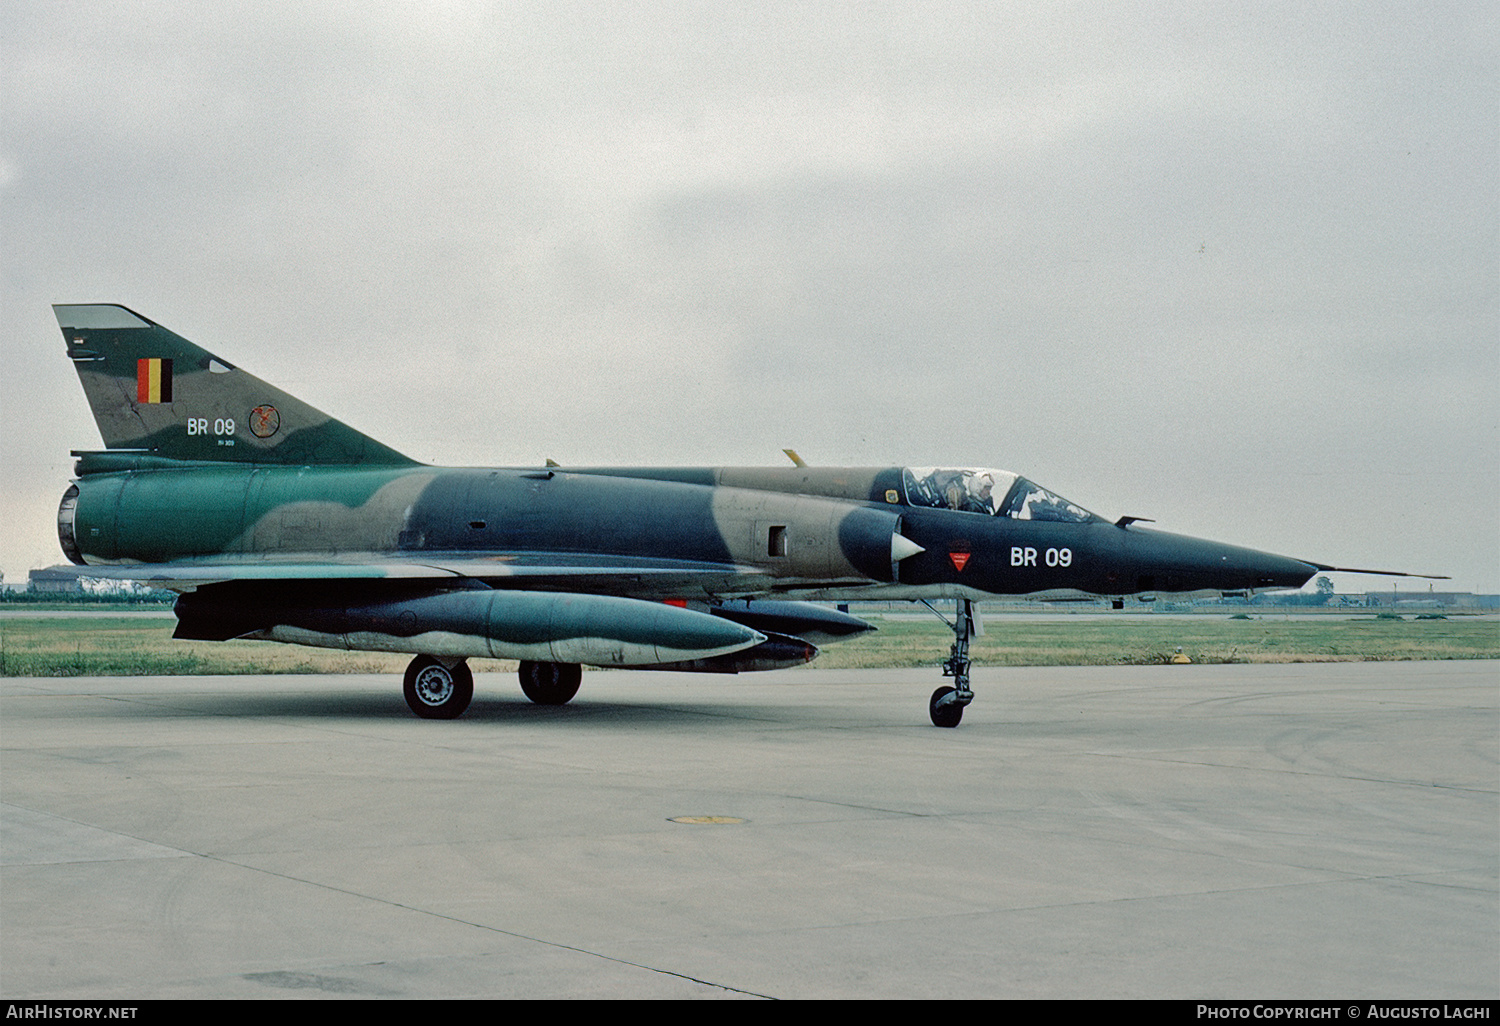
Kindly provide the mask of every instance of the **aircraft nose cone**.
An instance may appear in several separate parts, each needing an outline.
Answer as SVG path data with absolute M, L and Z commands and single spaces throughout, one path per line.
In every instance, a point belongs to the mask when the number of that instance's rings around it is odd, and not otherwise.
M 1250 569 L 1258 577 L 1254 588 L 1301 588 L 1318 571 L 1315 566 L 1296 559 L 1265 553 L 1256 553 L 1260 557 Z
M 1253 590 L 1296 589 L 1302 587 L 1317 571 L 1315 566 L 1292 558 L 1250 549 L 1222 546 L 1200 564 L 1205 575 L 1216 580 L 1209 586 L 1225 590 Z
M 1318 570 L 1313 564 L 1275 554 L 1188 537 L 1141 531 L 1135 535 L 1140 590 L 1172 592 L 1214 591 L 1227 592 L 1301 588 Z

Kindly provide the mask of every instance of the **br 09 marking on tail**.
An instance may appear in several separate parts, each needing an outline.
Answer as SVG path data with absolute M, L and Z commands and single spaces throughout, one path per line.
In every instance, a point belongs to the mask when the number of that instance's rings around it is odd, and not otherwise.
M 222 437 L 233 437 L 236 432 L 236 422 L 231 418 L 214 418 L 211 427 L 208 418 L 191 417 L 186 420 L 187 435 L 192 436 L 203 436 L 212 435 Z

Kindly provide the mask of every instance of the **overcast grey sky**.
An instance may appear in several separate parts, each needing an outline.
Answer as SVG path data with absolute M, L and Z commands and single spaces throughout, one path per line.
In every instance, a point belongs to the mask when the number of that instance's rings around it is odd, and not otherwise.
M 78 2 L 0 1 L 0 289 L 5 369 L 0 384 L 0 565 L 9 580 L 62 559 L 52 526 L 75 449 L 101 445 L 48 304 L 119 301 L 419 460 L 448 464 L 780 464 L 785 446 L 817 464 L 983 464 L 1021 472 L 1102 515 L 1155 517 L 1159 527 L 1330 563 L 1453 575 L 1453 588 L 1500 592 L 1500 23 L 1494 3 L 904 3 Z M 1337 578 L 1341 590 L 1390 587 L 1384 578 Z

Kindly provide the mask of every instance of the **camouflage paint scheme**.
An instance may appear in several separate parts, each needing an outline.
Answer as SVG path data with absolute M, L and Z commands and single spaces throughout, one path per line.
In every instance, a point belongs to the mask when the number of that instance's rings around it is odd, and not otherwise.
M 419 464 L 122 306 L 98 304 L 54 308 L 106 446 L 103 452 L 77 452 L 76 478 L 59 511 L 59 534 L 68 557 L 95 575 L 144 581 L 179 590 L 179 637 L 239 637 L 419 653 L 452 665 L 468 656 L 507 656 L 546 664 L 669 665 L 692 669 L 752 669 L 801 661 L 817 653 L 808 638 L 827 640 L 869 628 L 857 620 L 807 605 L 805 600 L 981 598 L 996 595 L 1123 595 L 1166 592 L 1241 592 L 1302 586 L 1320 565 L 1106 521 L 1069 504 L 1068 520 L 988 515 L 912 502 L 913 477 L 906 468 L 441 468 Z M 766 600 L 801 600 L 778 607 L 780 631 L 749 626 Z

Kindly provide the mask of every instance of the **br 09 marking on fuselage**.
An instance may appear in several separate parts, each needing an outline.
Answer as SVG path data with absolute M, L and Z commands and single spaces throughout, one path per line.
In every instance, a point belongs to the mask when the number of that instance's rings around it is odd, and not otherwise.
M 1038 565 L 1038 549 L 1030 546 L 1012 546 L 1010 552 L 1010 566 L 1015 567 L 1034 567 Z M 1047 548 L 1040 557 L 1047 567 L 1071 567 L 1073 560 L 1073 552 L 1069 547 Z

